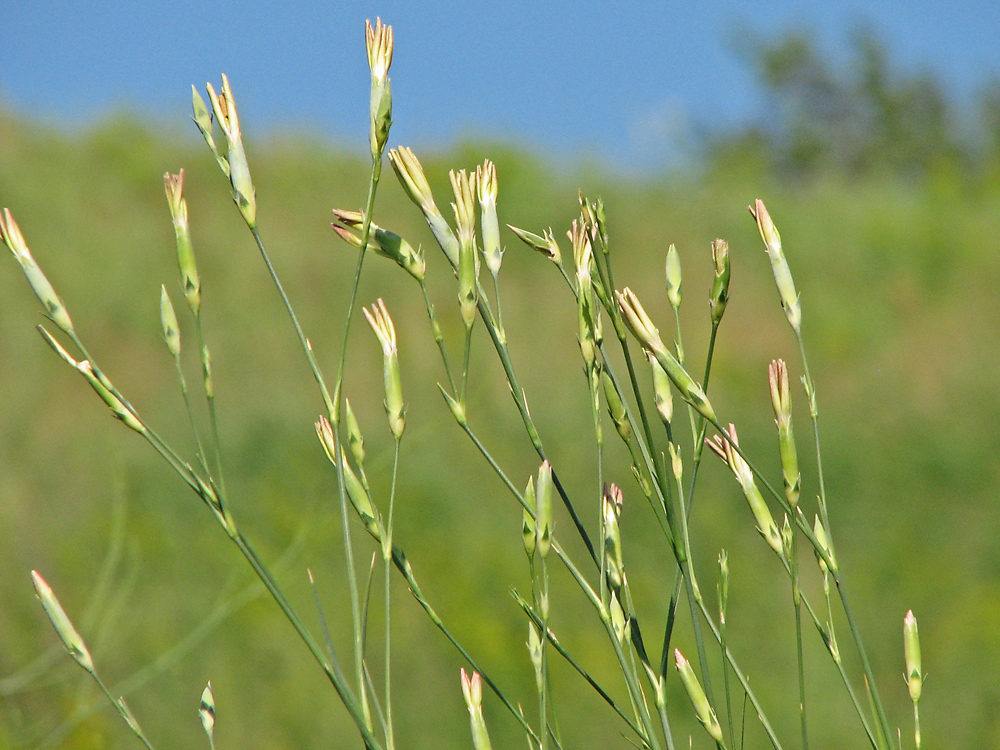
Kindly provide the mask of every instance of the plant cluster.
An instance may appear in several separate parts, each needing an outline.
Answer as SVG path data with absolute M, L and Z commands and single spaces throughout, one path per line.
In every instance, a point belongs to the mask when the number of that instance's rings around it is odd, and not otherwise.
M 803 748 L 810 744 L 803 633 L 813 628 L 841 677 L 863 733 L 875 750 L 898 748 L 849 600 L 832 533 L 821 458 L 816 387 L 810 376 L 802 334 L 803 312 L 778 231 L 762 200 L 749 207 L 770 261 L 781 305 L 798 344 L 820 491 L 814 503 L 804 502 L 793 423 L 790 366 L 774 359 L 767 378 L 777 428 L 782 488 L 773 487 L 740 445 L 735 424 L 726 424 L 708 395 L 715 343 L 730 297 L 729 245 L 721 238 L 710 245 L 715 275 L 709 295 L 710 338 L 700 380 L 695 378 L 681 338 L 682 270 L 678 252 L 672 245 L 666 255 L 666 295 L 677 329 L 667 341 L 633 290 L 615 285 L 610 227 L 602 201 L 579 196 L 579 215 L 568 228 L 569 253 L 550 229 L 536 233 L 511 226 L 513 233 L 551 264 L 576 315 L 576 330 L 593 427 L 596 479 L 586 497 L 570 497 L 533 418 L 510 352 L 501 306 L 502 247 L 496 168 L 487 160 L 474 171 L 451 171 L 453 222 L 440 209 L 417 155 L 403 146 L 386 151 L 392 120 L 392 29 L 378 21 L 365 29 L 371 77 L 370 116 L 371 173 L 364 211 L 334 210 L 333 230 L 358 251 L 334 379 L 327 379 L 271 261 L 257 219 L 257 199 L 231 84 L 224 75 L 218 92 L 209 84 L 207 101 L 193 89 L 193 119 L 229 183 L 233 199 L 282 299 L 325 406 L 314 428 L 336 476 L 353 643 L 351 658 L 343 664 L 334 650 L 318 595 L 319 637 L 310 628 L 241 529 L 224 482 L 209 346 L 202 328 L 202 292 L 184 193 L 184 172 L 165 175 L 165 191 L 174 229 L 183 296 L 193 325 L 209 419 L 208 436 L 201 435 L 182 365 L 182 326 L 169 292 L 162 287 L 160 309 L 164 341 L 174 361 L 198 450 L 194 462 L 182 457 L 122 393 L 85 347 L 62 300 L 40 269 L 9 209 L 0 216 L 0 235 L 17 260 L 56 331 L 39 325 L 44 340 L 83 377 L 123 424 L 147 441 L 201 500 L 270 593 L 336 692 L 369 750 L 394 750 L 397 741 L 393 723 L 392 646 L 394 570 L 430 619 L 468 662 L 460 677 L 476 750 L 491 747 L 483 711 L 484 685 L 521 725 L 531 747 L 547 750 L 563 747 L 551 674 L 554 660 L 562 660 L 593 688 L 627 729 L 629 743 L 651 750 L 677 747 L 670 716 L 689 709 L 670 702 L 666 683 L 675 670 L 696 717 L 718 748 L 744 746 L 740 704 L 749 706 L 774 749 L 784 747 L 728 639 L 729 559 L 722 549 L 714 573 L 694 569 L 691 528 L 702 458 L 714 452 L 732 472 L 764 541 L 788 576 L 797 650 L 796 699 Z M 406 404 L 395 327 L 383 298 L 362 309 L 382 351 L 386 417 L 394 448 L 388 497 L 378 497 L 368 479 L 364 435 L 343 388 L 350 328 L 357 316 L 359 280 L 370 253 L 391 259 L 419 285 L 444 373 L 439 388 L 452 416 L 522 509 L 522 542 L 532 585 L 528 596 L 512 592 L 524 618 L 538 709 L 529 713 L 494 681 L 439 616 L 419 585 L 415 566 L 395 540 L 394 524 L 400 453 L 406 431 Z M 511 397 L 541 466 L 530 478 L 510 476 L 494 457 L 467 404 L 471 349 L 478 329 L 484 329 L 502 368 Z M 446 338 L 426 282 L 429 267 L 421 250 L 371 219 L 386 157 L 407 195 L 423 215 L 453 274 L 464 333 L 460 348 Z M 628 545 L 620 527 L 627 494 L 642 496 L 676 565 L 664 623 L 640 622 L 626 564 Z M 551 625 L 553 567 L 568 574 L 590 606 L 620 669 L 621 686 L 602 685 L 586 669 L 586 659 L 565 647 Z M 83 640 L 42 576 L 32 571 L 35 590 L 69 654 L 93 676 L 142 743 L 154 747 L 127 704 L 107 689 Z M 904 620 L 906 681 L 913 704 L 916 748 L 920 746 L 918 704 L 923 680 L 916 620 L 909 611 Z M 576 560 L 563 544 L 552 519 L 562 505 L 587 553 Z M 380 656 L 373 659 L 369 600 L 379 587 L 384 598 Z M 630 457 L 626 466 L 606 465 L 605 431 L 610 424 Z M 861 664 L 861 680 L 843 663 L 837 619 L 847 622 L 848 638 Z M 382 583 L 356 568 L 357 549 L 367 543 L 381 563 Z M 201 697 L 200 715 L 213 749 L 216 708 L 210 683 Z M 696 645 L 690 659 L 676 646 L 676 629 L 689 626 Z M 803 575 L 822 580 L 823 602 L 812 602 L 802 590 Z M 707 578 L 716 579 L 717 597 L 705 594 Z M 659 655 L 644 637 L 656 632 Z M 817 565 L 802 568 L 811 553 Z M 711 672 L 723 677 L 721 691 Z M 675 413 L 675 396 L 685 405 Z

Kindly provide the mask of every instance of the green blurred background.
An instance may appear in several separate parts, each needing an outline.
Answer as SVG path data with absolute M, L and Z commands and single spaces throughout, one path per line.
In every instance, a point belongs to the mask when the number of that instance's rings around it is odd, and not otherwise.
M 771 126 L 707 135 L 697 165 L 657 177 L 622 177 L 592 164 L 556 164 L 510 144 L 462 143 L 440 153 L 420 153 L 441 206 L 447 205 L 447 171 L 494 159 L 500 176 L 500 221 L 561 235 L 577 212 L 576 188 L 607 203 L 618 286 L 631 285 L 665 332 L 671 330 L 661 273 L 667 245 L 676 243 L 684 266 L 684 337 L 689 359 L 701 363 L 707 342 L 711 239 L 728 239 L 733 263 L 732 299 L 721 328 L 711 388 L 713 405 L 775 479 L 779 476 L 766 378 L 767 361 L 784 356 L 797 379 L 800 365 L 747 204 L 763 197 L 778 225 L 802 299 L 805 336 L 818 389 L 831 518 L 840 561 L 892 720 L 910 737 L 910 704 L 902 677 L 902 617 L 911 607 L 919 618 L 927 680 L 921 709 L 927 746 L 1000 747 L 1000 518 L 996 511 L 1000 285 L 1000 97 L 983 96 L 983 128 L 961 132 L 941 87 L 931 77 L 886 76 L 877 42 L 859 42 L 852 75 L 832 70 L 800 36 L 768 44 L 752 62 L 776 104 Z M 85 384 L 56 359 L 36 334 L 39 307 L 11 257 L 0 263 L 0 562 L 0 745 L 12 747 L 127 748 L 136 741 L 60 648 L 31 591 L 29 569 L 44 574 L 87 639 L 104 679 L 124 693 L 157 747 L 199 747 L 198 697 L 210 678 L 216 691 L 219 748 L 357 747 L 358 738 L 333 693 L 274 604 L 254 588 L 250 572 L 201 505 L 142 440 L 113 421 Z M 188 457 L 194 453 L 169 356 L 159 337 L 159 284 L 180 300 L 172 233 L 160 175 L 184 167 L 221 419 L 224 461 L 235 514 L 309 623 L 319 627 L 305 570 L 313 570 L 340 658 L 349 661 L 348 603 L 333 473 L 313 434 L 321 403 L 282 307 L 217 167 L 195 132 L 170 132 L 128 115 L 114 115 L 85 133 L 67 134 L 0 112 L 0 203 L 9 206 L 97 360 L 147 419 Z M 515 701 L 534 706 L 525 624 L 507 592 L 530 589 L 519 536 L 520 510 L 451 419 L 435 384 L 444 378 L 415 283 L 387 260 L 367 259 L 359 301 L 385 298 L 399 334 L 407 412 L 395 531 L 434 607 Z M 329 231 L 330 208 L 359 208 L 364 202 L 368 165 L 347 151 L 304 135 L 248 135 L 262 233 L 326 373 L 334 372 L 355 255 Z M 502 303 L 515 363 L 550 456 L 592 530 L 597 521 L 593 439 L 570 295 L 553 267 L 506 232 Z M 695 552 L 706 594 L 713 589 L 714 559 L 725 546 L 732 570 L 731 639 L 781 736 L 796 744 L 795 652 L 788 582 L 754 528 L 737 487 L 714 459 L 706 463 L 694 515 Z M 402 747 L 470 747 L 458 676 L 461 661 L 395 578 L 395 717 Z M 673 581 L 673 563 L 638 492 L 609 423 L 607 477 L 625 487 L 625 560 L 652 651 Z M 476 330 L 469 421 L 518 484 L 538 468 L 484 332 Z M 385 501 L 392 450 L 381 403 L 381 354 L 368 328 L 355 320 L 346 390 L 366 432 L 369 471 L 380 503 Z M 455 359 L 462 339 L 454 283 L 422 220 L 386 167 L 375 218 L 426 249 L 432 293 Z M 865 739 L 814 631 L 806 631 L 808 690 L 814 748 L 863 747 Z M 553 578 L 553 629 L 618 699 L 625 699 L 598 622 L 561 569 Z M 588 688 L 557 662 L 555 703 L 566 746 L 628 746 L 622 725 Z M 794 391 L 807 508 L 817 492 L 801 390 Z M 485 712 L 497 748 L 524 742 L 510 716 L 490 697 Z M 678 742 L 709 746 L 672 679 Z M 841 648 L 861 690 L 855 655 L 841 621 Z M 746 747 L 767 744 L 748 710 Z M 691 648 L 687 613 L 678 625 L 681 647 Z M 371 551 L 358 533 L 358 559 L 365 570 Z M 570 521 L 559 515 L 556 534 L 571 539 Z M 812 565 L 808 593 L 820 597 Z

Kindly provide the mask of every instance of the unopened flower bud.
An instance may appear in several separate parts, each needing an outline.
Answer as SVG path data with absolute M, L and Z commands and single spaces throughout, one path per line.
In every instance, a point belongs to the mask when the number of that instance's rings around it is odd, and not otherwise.
M 508 228 L 512 231 L 527 245 L 536 251 L 541 253 L 558 265 L 562 265 L 561 252 L 553 234 L 551 228 L 547 230 L 540 236 L 508 224 Z
M 714 324 L 719 325 L 728 301 L 728 290 L 731 273 L 727 242 L 721 239 L 715 239 L 711 245 L 711 251 L 715 273 L 709 301 L 711 318 Z
M 785 314 L 794 331 L 798 334 L 801 324 L 801 310 L 799 296 L 796 291 L 787 261 L 782 250 L 781 238 L 763 202 L 757 198 L 750 211 L 756 222 L 770 260 L 773 274 Z
M 0 216 L 0 237 L 14 255 L 34 292 L 49 316 L 56 325 L 67 334 L 74 335 L 73 325 L 65 306 L 47 278 L 36 263 L 17 224 L 8 209 L 4 208 Z
M 671 244 L 668 249 L 665 266 L 666 276 L 666 291 L 668 299 L 672 307 L 676 310 L 680 307 L 682 295 L 681 296 L 682 275 L 679 255 L 676 249 L 675 245 Z
M 90 654 L 82 638 L 66 614 L 52 590 L 47 583 L 37 571 L 31 570 L 31 576 L 36 593 L 49 619 L 70 655 L 86 670 L 92 674 L 94 673 L 94 665 Z
M 723 740 L 723 733 L 715 712 L 708 700 L 690 664 L 677 648 L 675 650 L 675 665 L 690 699 L 695 709 L 696 715 L 699 720 L 716 742 L 721 744 Z

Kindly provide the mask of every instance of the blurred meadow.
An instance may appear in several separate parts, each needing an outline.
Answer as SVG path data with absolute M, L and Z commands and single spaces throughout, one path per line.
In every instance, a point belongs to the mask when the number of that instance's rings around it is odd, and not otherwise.
M 677 244 L 684 272 L 682 317 L 687 356 L 701 363 L 707 343 L 712 239 L 728 239 L 732 263 L 731 301 L 718 335 L 711 400 L 774 480 L 781 478 L 767 386 L 767 362 L 798 357 L 748 205 L 762 197 L 780 230 L 802 300 L 804 334 L 817 384 L 832 529 L 891 722 L 910 738 L 911 707 L 902 675 L 902 619 L 909 608 L 919 617 L 927 681 L 920 711 L 927 746 L 1000 747 L 1000 520 L 997 512 L 1000 333 L 1000 96 L 983 93 L 984 119 L 973 132 L 962 128 L 934 79 L 881 76 L 878 43 L 859 42 L 857 75 L 830 70 L 803 38 L 791 37 L 760 50 L 754 63 L 776 109 L 773 123 L 707 135 L 696 164 L 657 176 L 624 176 L 591 164 L 557 164 L 510 143 L 467 142 L 420 156 L 442 208 L 450 200 L 447 172 L 493 159 L 500 179 L 499 221 L 561 237 L 578 213 L 577 189 L 606 203 L 618 286 L 631 285 L 665 333 L 671 331 L 662 273 L 667 245 Z M 288 624 L 195 498 L 150 448 L 120 424 L 38 336 L 39 306 L 9 254 L 0 264 L 0 512 L 0 747 L 86 749 L 136 746 L 135 739 L 57 642 L 30 587 L 29 570 L 42 571 L 86 638 L 104 676 L 162 747 L 202 747 L 196 701 L 209 678 L 216 692 L 219 748 L 358 747 L 356 730 Z M 313 571 L 338 648 L 349 638 L 335 478 L 312 429 L 323 407 L 291 326 L 214 160 L 196 132 L 172 132 L 128 114 L 113 114 L 85 132 L 60 132 L 0 110 L 0 205 L 9 206 L 91 350 L 145 418 L 190 456 L 194 454 L 170 356 L 160 340 L 159 285 L 181 296 L 162 176 L 183 167 L 219 408 L 224 465 L 234 513 L 311 625 L 318 622 L 305 569 Z M 369 256 L 358 293 L 362 305 L 383 297 L 396 323 L 407 412 L 396 507 L 396 533 L 437 612 L 508 692 L 531 706 L 534 679 L 525 647 L 524 618 L 508 592 L 531 590 L 520 540 L 521 511 L 453 420 L 436 386 L 444 376 L 417 287 L 394 263 Z M 361 209 L 370 167 L 355 151 L 300 134 L 247 135 L 262 234 L 325 371 L 334 372 L 356 253 L 330 231 L 331 208 Z M 596 481 L 592 427 L 572 299 L 554 267 L 504 228 L 504 320 L 529 406 L 568 490 L 579 496 Z M 715 558 L 726 547 L 732 576 L 731 639 L 782 736 L 796 736 L 795 645 L 775 633 L 791 628 L 788 585 L 723 464 L 708 457 L 692 523 L 703 588 L 714 591 Z M 395 578 L 395 717 L 400 744 L 416 749 L 471 747 L 457 672 L 464 663 Z M 483 330 L 473 338 L 468 418 L 517 485 L 539 467 Z M 649 618 L 662 621 L 675 570 L 612 434 L 604 439 L 626 497 L 622 521 L 629 575 Z M 384 421 L 380 350 L 367 327 L 354 321 L 345 390 L 365 432 L 369 477 L 385 491 L 394 447 Z M 451 275 L 424 222 L 387 167 L 376 202 L 375 221 L 425 248 L 432 296 L 456 357 L 463 331 Z M 812 747 L 862 747 L 864 738 L 814 630 L 806 633 Z M 629 747 L 621 722 L 560 662 L 553 671 L 565 747 Z M 615 664 L 599 661 L 597 620 L 562 570 L 553 577 L 553 627 L 600 681 L 617 688 Z M 805 504 L 816 496 L 805 400 L 792 368 Z M 495 747 L 515 747 L 525 740 L 517 724 L 488 696 L 484 707 Z M 674 678 L 682 741 L 709 746 Z M 766 745 L 747 707 L 747 748 Z M 596 528 L 598 508 L 584 508 L 584 522 Z

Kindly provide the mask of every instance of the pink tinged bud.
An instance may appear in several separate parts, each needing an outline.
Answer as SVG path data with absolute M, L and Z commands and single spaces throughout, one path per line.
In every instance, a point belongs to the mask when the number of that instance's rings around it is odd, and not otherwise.
M 419 281 L 423 280 L 426 267 L 422 254 L 414 249 L 406 240 L 393 232 L 383 229 L 372 221 L 369 232 L 368 249 L 395 262 Z M 355 247 L 360 247 L 364 224 L 364 216 L 361 212 L 333 209 L 335 221 L 331 225 L 334 231 L 345 241 Z
M 707 440 L 706 444 L 729 465 L 741 488 L 757 523 L 758 530 L 768 544 L 779 556 L 783 556 L 784 546 L 780 532 L 766 503 L 756 485 L 753 474 L 749 466 L 734 448 L 738 443 L 738 438 L 734 424 L 730 424 L 728 432 L 729 440 L 717 435 L 711 440 Z
M 471 678 L 462 667 L 461 672 L 462 691 L 470 714 L 470 722 L 475 750 L 490 750 L 491 746 L 482 711 L 482 678 L 478 672 L 473 672 Z
M 200 283 L 189 228 L 187 203 L 183 196 L 184 172 L 182 168 L 176 176 L 166 172 L 164 176 L 165 190 L 175 232 L 178 263 L 185 295 L 192 312 L 197 315 L 200 308 Z
M 771 262 L 772 270 L 781 302 L 787 318 L 794 331 L 799 332 L 801 325 L 801 311 L 799 297 L 796 291 L 789 267 L 783 253 L 780 236 L 763 202 L 758 198 L 754 205 L 749 209 L 756 222 L 760 234 Z
M 383 374 L 386 397 L 385 406 L 389 421 L 391 432 L 397 440 L 401 438 L 405 425 L 404 416 L 405 406 L 403 401 L 395 332 L 393 322 L 387 311 L 384 301 L 380 298 L 369 311 L 366 307 L 363 311 L 382 347 L 384 358 Z
M 70 335 L 74 334 L 73 325 L 67 310 L 47 278 L 36 263 L 27 245 L 19 227 L 8 209 L 4 208 L 0 216 L 0 237 L 15 256 L 36 296 L 43 305 L 49 317 L 61 330 Z

